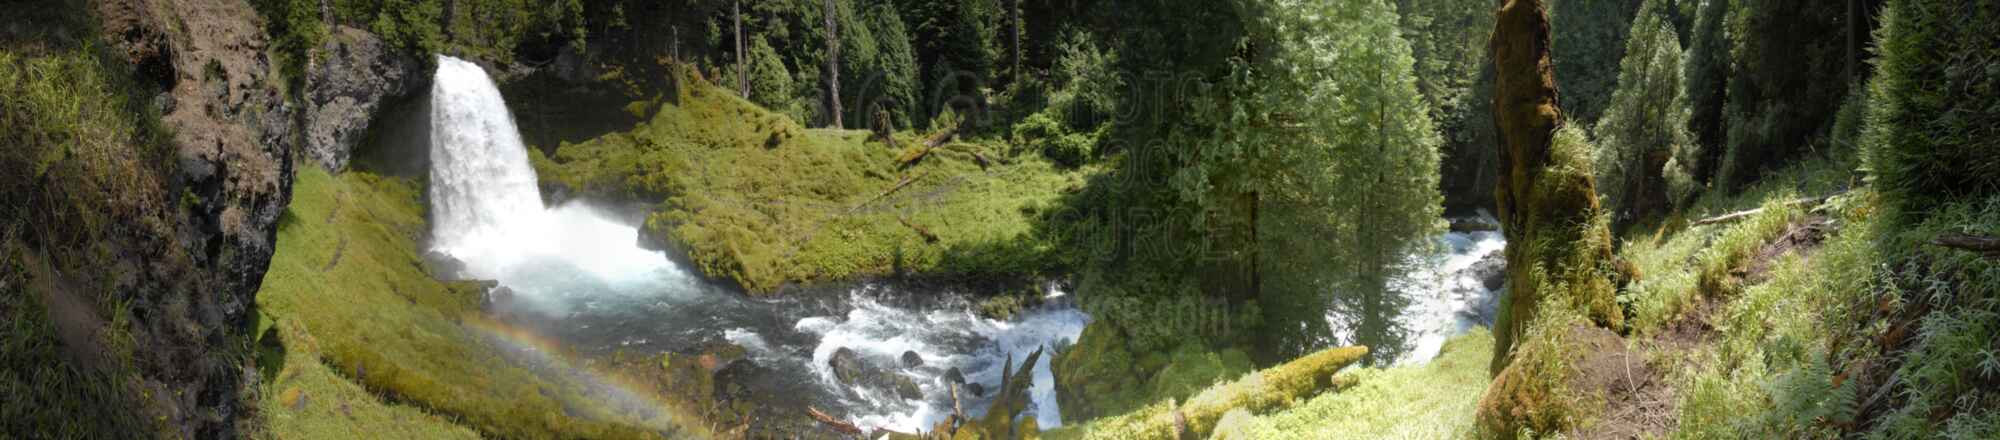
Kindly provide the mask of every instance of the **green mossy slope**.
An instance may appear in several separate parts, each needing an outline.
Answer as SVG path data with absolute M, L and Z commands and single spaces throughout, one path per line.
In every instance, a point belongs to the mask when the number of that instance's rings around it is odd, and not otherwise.
M 425 229 L 418 187 L 407 181 L 352 172 L 333 177 L 312 166 L 299 172 L 293 202 L 279 229 L 279 248 L 257 299 L 266 323 L 263 359 L 279 359 L 282 366 L 265 365 L 277 378 L 265 388 L 276 393 L 262 402 L 273 427 L 281 437 L 339 437 L 350 431 L 377 433 L 400 428 L 414 433 L 463 434 L 403 406 L 387 406 L 354 393 L 357 386 L 392 399 L 445 415 L 485 435 L 515 438 L 649 438 L 674 428 L 671 416 L 654 409 L 625 406 L 564 374 L 553 380 L 546 371 L 525 369 L 491 345 L 478 312 L 480 286 L 475 283 L 441 283 L 422 269 L 417 244 Z M 347 401 L 363 409 L 338 412 L 344 420 L 327 421 L 326 405 Z M 296 405 L 294 387 L 308 399 L 303 413 L 286 407 Z M 272 346 L 282 347 L 283 356 L 274 356 Z M 363 424 L 393 420 L 383 427 Z
M 595 198 L 655 204 L 643 227 L 646 235 L 673 242 L 706 275 L 736 282 L 752 293 L 770 293 L 786 285 L 914 273 L 942 276 L 986 277 L 1035 274 L 1051 269 L 1053 244 L 1033 231 L 1039 211 L 1054 206 L 1063 189 L 1081 186 L 1081 173 L 1060 171 L 1037 156 L 1001 157 L 1006 148 L 982 143 L 947 142 L 907 167 L 902 160 L 921 148 L 924 140 L 909 134 L 895 135 L 896 149 L 859 131 L 808 129 L 709 84 L 683 68 L 674 95 L 659 99 L 654 119 L 628 132 L 559 147 L 552 158 L 535 154 L 535 166 L 544 183 Z

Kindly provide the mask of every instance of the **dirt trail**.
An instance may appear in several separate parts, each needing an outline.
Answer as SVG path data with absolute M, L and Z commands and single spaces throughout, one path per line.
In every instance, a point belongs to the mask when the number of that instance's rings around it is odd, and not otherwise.
M 1714 322 L 1732 299 L 1698 294 L 1697 301 L 1682 318 L 1665 324 L 1660 332 L 1623 339 L 1607 330 L 1581 327 L 1572 330 L 1572 337 L 1583 356 L 1577 362 L 1578 376 L 1568 384 L 1575 391 L 1599 395 L 1605 399 L 1605 410 L 1600 420 L 1570 434 L 1573 439 L 1622 439 L 1660 437 L 1670 434 L 1678 425 L 1679 390 L 1666 373 L 1687 367 L 1677 363 L 1696 362 L 1699 357 L 1691 355 L 1713 343 L 1719 333 Z M 1808 258 L 1820 248 L 1835 227 L 1826 217 L 1812 216 L 1788 226 L 1786 232 L 1761 247 L 1746 267 L 1733 270 L 1732 275 L 1740 278 L 1746 287 L 1770 281 L 1770 272 L 1779 258 L 1789 253 Z

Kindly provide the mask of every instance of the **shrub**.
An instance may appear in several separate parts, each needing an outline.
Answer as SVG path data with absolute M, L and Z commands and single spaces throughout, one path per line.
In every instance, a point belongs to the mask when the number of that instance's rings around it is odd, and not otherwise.
M 2000 54 L 2000 8 L 1982 7 L 1967 8 L 1963 2 L 1932 0 L 1895 0 L 1885 9 L 1879 46 L 1879 71 L 1871 89 L 1868 143 L 1873 144 L 1868 159 L 1879 187 L 1899 221 L 1914 222 L 1926 216 L 1925 212 L 1947 202 L 2000 191 L 2000 67 L 1988 61 Z

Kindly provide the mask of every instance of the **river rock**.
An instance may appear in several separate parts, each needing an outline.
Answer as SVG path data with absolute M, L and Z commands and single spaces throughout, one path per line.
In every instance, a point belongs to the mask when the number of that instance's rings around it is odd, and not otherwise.
M 913 351 L 905 351 L 900 358 L 902 365 L 906 368 L 916 368 L 924 365 L 924 361 L 920 355 Z
M 854 385 L 867 376 L 866 366 L 857 353 L 848 348 L 843 347 L 836 350 L 828 361 L 828 365 L 832 370 L 838 382 L 844 385 Z
M 466 266 L 463 261 L 444 253 L 433 250 L 424 253 L 421 258 L 422 268 L 435 279 L 442 281 L 456 281 L 466 279 Z
M 306 77 L 306 134 L 304 147 L 306 155 L 329 171 L 339 171 L 346 166 L 356 145 L 361 141 L 379 112 L 387 103 L 424 90 L 429 80 L 419 60 L 391 47 L 369 32 L 344 26 L 336 26 L 328 36 L 326 43 L 314 51 L 319 57 Z
M 923 398 L 921 390 L 916 382 L 908 377 L 900 375 L 891 375 L 890 379 L 893 383 L 898 396 L 907 400 L 918 400 Z
M 975 382 L 970 383 L 966 383 L 964 389 L 971 393 L 975 397 L 983 397 L 985 389 L 983 385 Z
M 1503 287 L 1506 276 L 1504 252 L 1495 251 L 1483 257 L 1466 270 L 1474 277 L 1479 280 L 1482 286 L 1489 291 L 1496 291 Z
M 956 367 L 951 367 L 941 376 L 941 380 L 943 380 L 947 386 L 950 384 L 965 384 L 966 381 L 961 370 Z

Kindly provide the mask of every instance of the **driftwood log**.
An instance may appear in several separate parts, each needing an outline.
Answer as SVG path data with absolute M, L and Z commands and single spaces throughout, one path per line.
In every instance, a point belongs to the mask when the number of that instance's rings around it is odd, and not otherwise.
M 808 415 L 823 425 L 827 427 L 843 434 L 857 436 L 863 434 L 863 430 L 853 424 L 831 416 L 812 407 L 808 406 L 807 411 Z
M 1691 225 L 1699 226 L 1726 223 L 1742 220 L 1763 212 L 1763 208 L 1746 210 L 1734 212 L 1722 215 L 1697 220 Z M 1845 192 L 1825 196 L 1793 200 L 1785 203 L 1786 206 L 1817 206 L 1822 204 L 1833 197 L 1837 196 Z

